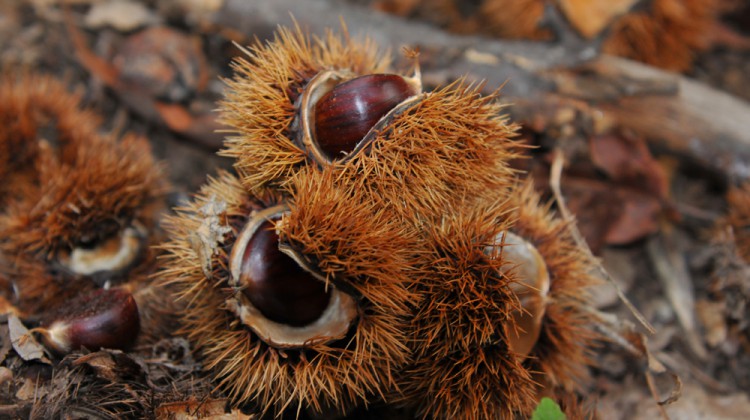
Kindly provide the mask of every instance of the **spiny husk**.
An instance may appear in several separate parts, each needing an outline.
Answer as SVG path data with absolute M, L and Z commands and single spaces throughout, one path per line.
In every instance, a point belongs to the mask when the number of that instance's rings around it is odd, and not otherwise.
M 527 181 L 514 192 L 512 199 L 516 208 L 516 221 L 511 230 L 531 243 L 544 258 L 550 277 L 550 289 L 548 295 L 548 302 L 540 336 L 526 363 L 529 370 L 542 373 L 544 383 L 570 391 L 580 391 L 588 376 L 588 366 L 593 363 L 592 354 L 597 339 L 602 338 L 592 329 L 596 321 L 590 310 L 590 288 L 600 282 L 593 274 L 592 261 L 576 244 L 569 232 L 567 223 L 553 214 L 548 205 L 540 204 L 539 195 L 534 192 L 532 182 Z
M 410 2 L 404 2 L 400 0 L 382 0 L 375 3 L 376 7 L 391 13 L 410 17 L 415 15 L 446 28 L 452 32 L 469 34 L 484 33 L 504 38 L 543 39 L 548 39 L 552 36 L 547 29 L 541 27 L 541 22 L 544 12 L 545 2 L 538 0 L 487 0 L 476 2 L 472 2 L 471 9 L 465 11 L 467 4 L 459 4 L 459 0 L 414 0 Z
M 153 161 L 148 143 L 144 138 L 128 135 L 118 141 L 114 136 L 102 136 L 96 132 L 98 117 L 80 108 L 80 97 L 67 92 L 60 82 L 46 76 L 22 76 L 6 80 L 2 91 L 9 95 L 0 99 L 0 119 L 15 121 L 2 133 L 3 149 L 27 151 L 18 153 L 28 158 L 6 169 L 4 184 L 20 183 L 24 188 L 5 195 L 4 209 L 0 217 L 0 254 L 10 263 L 0 268 L 13 283 L 2 285 L 8 294 L 14 288 L 15 302 L 21 309 L 32 313 L 49 308 L 82 291 L 96 286 L 93 279 L 61 270 L 56 258 L 59 253 L 68 251 L 84 242 L 96 242 L 112 235 L 133 222 L 145 227 L 148 234 L 153 235 L 160 199 L 166 187 L 160 166 Z M 144 280 L 153 264 L 153 253 L 146 249 L 139 265 L 107 281 Z M 41 129 L 50 126 L 55 128 L 54 143 L 37 138 Z
M 179 286 L 181 298 L 188 304 L 184 314 L 185 331 L 202 355 L 206 369 L 211 371 L 236 404 L 259 411 L 279 414 L 288 409 L 322 413 L 331 410 L 342 414 L 350 407 L 381 398 L 395 388 L 395 375 L 408 358 L 404 323 L 409 301 L 414 298 L 407 290 L 409 259 L 408 235 L 398 226 L 388 221 L 385 214 L 351 189 L 339 190 L 330 172 L 313 182 L 306 175 L 295 178 L 289 213 L 277 225 L 281 241 L 288 244 L 315 264 L 331 283 L 343 291 L 353 292 L 360 298 L 358 319 L 346 339 L 330 343 L 317 343 L 298 350 L 281 350 L 270 346 L 258 338 L 228 310 L 225 301 L 232 294 L 228 287 L 228 254 L 250 211 L 268 207 L 282 200 L 279 194 L 256 195 L 246 192 L 239 179 L 226 175 L 211 181 L 188 207 L 179 211 L 179 216 L 169 219 L 167 227 L 173 239 L 163 247 L 168 253 L 160 276 L 163 282 Z M 205 215 L 199 209 L 213 196 L 218 203 L 226 203 L 226 211 L 218 217 L 233 230 L 226 235 L 211 261 L 211 280 L 204 273 L 200 259 L 189 239 L 204 221 Z
M 384 129 L 378 131 L 367 153 L 361 153 L 339 168 L 342 180 L 365 192 L 381 206 L 389 207 L 397 214 L 418 224 L 425 220 L 438 220 L 456 209 L 456 200 L 460 200 L 462 205 L 472 206 L 467 201 L 489 190 L 501 195 L 513 182 L 515 171 L 508 166 L 509 160 L 520 157 L 520 146 L 512 140 L 517 126 L 508 122 L 497 102 L 497 94 L 480 96 L 481 86 L 472 85 L 460 80 L 441 89 L 424 95 L 421 101 L 395 117 Z
M 732 229 L 738 254 L 746 262 L 750 263 L 750 183 L 746 183 L 740 186 L 730 189 L 727 195 L 729 209 L 726 221 Z
M 529 413 L 535 401 L 533 377 L 507 345 L 512 311 L 520 309 L 520 303 L 508 284 L 513 281 L 512 272 L 504 275 L 501 268 L 508 263 L 501 258 L 489 258 L 485 253 L 485 247 L 494 243 L 497 234 L 508 229 L 512 221 L 512 203 L 500 197 L 493 201 L 485 201 L 476 207 L 465 207 L 434 225 L 427 227 L 426 235 L 431 244 L 432 255 L 424 259 L 421 267 L 426 273 L 426 280 L 416 287 L 423 296 L 422 305 L 417 309 L 412 326 L 414 364 L 403 374 L 404 389 L 403 404 L 415 405 L 420 416 L 426 418 L 464 418 L 469 419 L 508 418 L 518 413 Z
M 508 175 L 512 173 L 506 162 L 517 156 L 517 145 L 510 140 L 517 127 L 508 123 L 497 103 L 497 94 L 481 97 L 481 86 L 458 81 L 442 89 L 422 96 L 373 134 L 371 144 L 344 164 L 336 162 L 349 181 L 367 189 L 373 199 L 389 203 L 401 214 L 416 214 L 420 217 L 444 209 L 454 196 L 471 195 L 483 190 L 500 190 L 506 188 Z M 229 137 L 224 155 L 233 157 L 243 185 L 249 190 L 272 187 L 284 187 L 294 174 L 310 163 L 302 150 L 293 144 L 299 128 L 293 125 L 296 114 L 295 101 L 306 88 L 307 81 L 323 70 L 342 70 L 357 75 L 388 71 L 389 60 L 381 56 L 370 42 L 359 44 L 345 36 L 339 37 L 329 33 L 325 39 L 312 41 L 297 28 L 293 31 L 282 29 L 272 43 L 252 50 L 250 60 L 240 60 L 235 65 L 236 77 L 229 82 L 229 92 L 222 106 L 225 123 L 235 128 L 238 135 Z
M 689 69 L 697 53 L 706 50 L 711 46 L 720 15 L 728 9 L 729 3 L 725 0 L 654 0 L 646 11 L 634 12 L 626 15 L 616 21 L 611 28 L 612 33 L 604 44 L 604 52 L 633 59 L 672 71 L 685 71 Z
M 295 135 L 292 125 L 296 112 L 295 103 L 312 77 L 324 70 L 343 70 L 358 75 L 388 72 L 390 59 L 379 52 L 372 41 L 356 42 L 346 35 L 339 37 L 330 32 L 322 39 L 309 37 L 298 27 L 293 30 L 281 28 L 273 40 L 266 45 L 254 47 L 248 51 L 249 57 L 237 59 L 234 63 L 235 77 L 227 82 L 228 87 L 226 97 L 221 103 L 222 121 L 233 129 L 234 135 L 227 138 L 223 155 L 236 159 L 235 167 L 245 188 L 249 190 L 284 185 L 295 172 L 305 165 L 306 153 L 293 144 Z
M 39 151 L 38 137 L 43 127 L 55 127 L 60 144 L 67 144 L 73 141 L 92 137 L 100 120 L 98 116 L 89 111 L 79 110 L 81 96 L 69 93 L 63 84 L 51 77 L 41 75 L 8 73 L 0 81 L 0 123 L 4 129 L 0 131 L 0 186 L 0 203 L 12 197 L 23 196 L 34 183 L 35 161 L 38 157 Z
M 417 301 L 417 296 L 407 291 L 418 280 L 415 266 L 422 256 L 418 234 L 411 226 L 399 224 L 389 211 L 356 185 L 343 183 L 337 170 L 331 166 L 320 171 L 309 167 L 293 180 L 290 205 L 292 212 L 284 218 L 279 230 L 281 240 L 288 244 L 300 254 L 308 257 L 327 280 L 355 290 L 367 303 L 380 307 L 379 312 L 386 316 L 393 315 L 393 327 L 401 326 L 397 316 L 405 315 Z

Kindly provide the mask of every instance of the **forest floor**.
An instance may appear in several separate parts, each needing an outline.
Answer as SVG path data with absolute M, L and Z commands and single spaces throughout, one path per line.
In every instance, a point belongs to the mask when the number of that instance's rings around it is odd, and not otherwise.
M 647 333 L 609 284 L 596 289 L 594 307 L 629 322 L 648 337 L 647 348 L 669 371 L 654 378 L 658 398 L 648 390 L 645 361 L 617 342 L 605 343 L 598 350 L 589 399 L 594 402 L 600 419 L 659 418 L 658 400 L 667 398 L 675 386 L 671 373 L 679 376 L 681 398 L 665 407 L 672 419 L 740 419 L 750 414 L 750 269 L 735 256 L 735 246 L 724 222 L 729 206 L 725 195 L 743 177 L 719 167 L 706 168 L 700 161 L 654 145 L 648 136 L 626 131 L 585 136 L 576 119 L 555 108 L 554 114 L 566 123 L 525 110 L 516 114 L 510 105 L 510 116 L 523 124 L 522 137 L 536 147 L 523 167 L 533 173 L 541 190 L 546 191 L 553 155 L 564 137 L 567 163 L 561 183 L 568 205 L 577 216 L 582 234 L 626 296 L 656 330 L 654 334 Z M 53 74 L 84 96 L 86 106 L 104 116 L 104 129 L 116 132 L 134 132 L 149 138 L 155 155 L 164 162 L 172 187 L 169 197 L 171 205 L 183 202 L 220 169 L 232 170 L 232 161 L 215 155 L 223 140 L 213 112 L 225 86 L 221 79 L 231 77 L 231 60 L 241 53 L 234 43 L 246 45 L 272 37 L 275 15 L 253 17 L 258 24 L 238 28 L 215 16 L 227 5 L 221 0 L 130 3 L 122 1 L 73 0 L 68 11 L 56 0 L 13 0 L 0 2 L 0 69 Z M 683 75 L 715 91 L 724 91 L 746 107 L 750 98 L 750 49 L 718 47 L 699 53 L 693 67 Z M 428 88 L 451 80 L 444 70 L 452 64 L 427 46 L 420 59 Z M 1 413 L 27 413 L 19 408 L 36 398 L 34 392 L 0 376 L 0 391 L 12 396 Z M 136 108 L 143 96 L 175 106 L 169 111 L 158 107 Z M 147 86 L 136 94 L 117 87 L 122 80 Z M 314 24 L 302 8 L 290 11 L 303 25 Z M 730 23 L 749 37 L 746 18 L 734 17 Z M 175 108 L 189 115 L 187 122 L 174 119 Z M 513 93 L 514 78 L 499 76 Z M 111 66 L 84 58 L 87 51 Z M 750 154 L 750 141 L 735 147 Z M 624 214 L 622 208 L 630 206 L 643 210 Z M 363 8 L 363 1 L 348 3 L 347 7 Z M 613 172 L 612 167 L 625 167 L 625 175 Z M 523 103 L 513 95 L 508 101 Z M 10 349 L 0 350 L 4 359 Z M 397 18 L 380 16 L 380 21 Z

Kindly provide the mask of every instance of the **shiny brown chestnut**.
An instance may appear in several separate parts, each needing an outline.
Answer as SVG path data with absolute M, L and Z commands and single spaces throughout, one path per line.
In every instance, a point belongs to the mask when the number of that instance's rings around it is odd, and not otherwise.
M 319 147 L 329 156 L 341 156 L 351 152 L 379 120 L 399 104 L 416 93 L 415 89 L 403 77 L 392 74 L 375 74 L 358 77 L 340 84 L 327 93 L 315 104 L 314 121 L 314 136 Z
M 44 345 L 60 355 L 82 348 L 93 350 L 104 348 L 119 349 L 124 350 L 132 346 L 138 336 L 140 328 L 140 321 L 138 309 L 135 299 L 128 291 L 119 289 L 99 289 L 90 293 L 81 295 L 66 304 L 52 316 L 52 322 L 47 326 L 43 326 L 30 330 L 39 336 Z
M 305 326 L 315 321 L 323 314 L 330 300 L 330 291 L 326 290 L 325 283 L 315 278 L 300 266 L 291 258 L 279 250 L 279 239 L 271 220 L 265 220 L 257 229 L 245 249 L 240 270 L 240 282 L 244 287 L 241 291 L 261 313 L 272 321 L 297 327 Z
M 310 81 L 302 97 L 299 118 L 301 125 L 301 139 L 297 140 L 318 163 L 343 162 L 352 157 L 367 146 L 377 132 L 386 125 L 390 118 L 405 110 L 421 100 L 421 84 L 418 74 L 411 78 L 393 74 L 374 74 L 355 77 L 342 72 L 328 71 L 319 74 Z
M 276 347 L 301 347 L 312 343 L 331 340 L 343 337 L 356 316 L 356 304 L 353 298 L 337 289 L 311 267 L 305 259 L 290 248 L 279 243 L 279 238 L 274 228 L 288 210 L 287 206 L 279 205 L 251 214 L 235 242 L 230 257 L 230 285 L 236 289 L 234 296 L 227 301 L 229 308 L 251 329 L 263 340 Z

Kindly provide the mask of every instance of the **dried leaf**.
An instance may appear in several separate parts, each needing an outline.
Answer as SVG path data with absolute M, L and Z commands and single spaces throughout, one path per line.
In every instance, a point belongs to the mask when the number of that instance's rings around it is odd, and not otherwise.
M 10 380 L 14 377 L 13 371 L 10 369 L 4 366 L 0 366 L 0 385 L 1 385 Z
M 666 196 L 668 189 L 666 173 L 651 154 L 644 139 L 640 137 L 622 135 L 610 133 L 591 137 L 590 142 L 590 150 L 592 162 L 613 180 L 620 184 L 640 189 L 657 197 L 662 198 Z
M 127 54 L 120 53 L 117 66 L 98 56 L 89 48 L 82 33 L 68 16 L 66 20 L 68 31 L 73 42 L 76 55 L 82 66 L 112 89 L 127 106 L 146 119 L 162 124 L 200 144 L 215 148 L 219 146 L 223 138 L 217 130 L 223 127 L 216 121 L 215 113 L 205 112 L 186 115 L 192 109 L 176 105 L 170 109 L 166 102 L 156 100 L 163 97 L 167 101 L 188 99 L 204 89 L 209 77 L 206 63 L 200 47 L 188 37 L 179 35 L 184 41 L 164 43 L 163 35 L 168 33 L 166 29 L 156 28 L 142 32 L 148 35 L 148 44 L 152 47 L 143 46 L 142 38 L 132 38 L 128 44 L 133 46 L 131 52 Z M 158 51 L 150 53 L 153 57 L 149 59 L 143 50 L 149 48 L 160 48 L 167 50 L 160 56 Z M 192 101 L 191 106 L 201 101 Z M 167 36 L 170 40 L 175 37 Z
M 580 0 L 559 0 L 560 7 L 569 21 L 580 34 L 587 38 L 591 38 L 597 35 L 610 25 L 616 18 L 628 12 L 640 0 L 616 0 L 602 1 Z
M 10 314 L 8 318 L 9 335 L 13 348 L 20 357 L 26 361 L 37 360 L 49 364 L 50 362 L 45 355 L 45 350 L 43 346 L 39 344 L 27 328 L 22 324 L 20 320 L 16 315 Z
M 12 313 L 18 316 L 19 314 L 19 310 L 9 301 L 4 297 L 0 296 L 0 315 Z
M 24 401 L 28 401 L 33 400 L 41 396 L 44 392 L 44 388 L 37 386 L 37 382 L 33 379 L 29 378 L 26 378 L 22 385 L 16 392 L 15 397 L 19 400 Z
M 659 201 L 652 197 L 626 191 L 621 191 L 616 196 L 618 200 L 617 206 L 621 207 L 619 217 L 609 224 L 604 240 L 606 244 L 615 245 L 629 244 L 646 236 L 655 233 L 659 230 L 659 217 L 661 213 L 662 207 Z
M 603 181 L 588 177 L 573 177 L 567 179 L 563 186 L 570 208 L 576 215 L 579 220 L 582 232 L 591 245 L 592 249 L 597 250 L 604 244 L 615 245 L 628 244 L 660 231 L 659 221 L 664 211 L 664 204 L 668 191 L 667 176 L 663 168 L 652 156 L 644 140 L 639 137 L 613 133 L 609 133 L 593 136 L 589 142 L 590 158 L 595 167 L 606 174 L 609 179 Z
M 670 405 L 667 409 L 668 414 L 674 419 L 745 419 L 750 411 L 750 400 L 746 392 L 736 392 L 726 395 L 717 395 L 696 384 L 686 383 L 683 390 L 683 397 L 677 402 Z M 652 419 L 656 417 L 659 407 L 644 404 L 635 412 L 631 412 L 629 418 L 640 419 Z
M 156 23 L 160 20 L 154 13 L 141 3 L 130 1 L 123 0 L 119 1 L 113 1 L 94 4 L 85 17 L 85 23 L 88 28 L 92 29 L 96 29 L 109 26 L 119 31 L 125 32 Z
M 724 315 L 726 307 L 725 302 L 710 301 L 706 299 L 699 299 L 696 303 L 695 308 L 699 319 L 704 328 L 704 333 L 705 339 L 710 347 L 715 347 L 722 343 L 727 339 L 728 331 L 727 323 Z
M 655 269 L 658 278 L 685 334 L 685 338 L 690 349 L 702 360 L 706 360 L 708 355 L 697 329 L 695 317 L 695 303 L 693 285 L 684 255 L 680 251 L 676 244 L 676 238 L 664 233 L 648 241 L 647 246 L 648 254 Z
M 603 245 L 625 245 L 657 232 L 659 228 L 659 220 L 663 208 L 660 200 L 652 195 L 630 188 L 617 185 L 610 181 L 602 181 L 580 177 L 570 177 L 565 179 L 563 190 L 570 209 L 576 216 L 582 233 L 593 250 L 598 253 Z
M 233 409 L 227 412 L 228 401 L 225 399 L 214 399 L 202 401 L 192 398 L 190 400 L 161 404 L 156 410 L 156 419 L 184 420 L 205 419 L 209 418 L 215 420 L 247 420 L 256 418 L 256 416 L 243 414 L 239 409 Z
M 562 194 L 561 187 L 561 180 L 564 163 L 564 156 L 561 150 L 557 149 L 554 153 L 553 163 L 550 172 L 550 178 L 549 183 L 554 195 L 556 203 L 564 220 L 568 221 L 568 230 L 574 239 L 576 244 L 587 254 L 595 264 L 600 276 L 615 288 L 622 302 L 627 306 L 630 311 L 647 330 L 653 334 L 655 330 L 648 320 L 641 314 L 622 291 L 617 283 L 604 268 L 599 260 L 594 257 L 589 246 L 578 229 L 573 216 L 567 206 Z
M 182 132 L 186 131 L 195 124 L 195 120 L 185 107 L 179 104 L 163 103 L 165 102 L 156 101 L 155 106 L 161 117 L 169 128 L 177 132 Z
M 647 337 L 643 334 L 632 330 L 629 332 L 623 333 L 631 344 L 646 358 L 646 368 L 644 372 L 650 392 L 653 398 L 657 403 L 661 414 L 664 419 L 669 419 L 664 406 L 675 402 L 679 400 L 682 394 L 682 381 L 677 375 L 669 371 L 651 352 L 647 343 Z M 655 383 L 655 375 L 661 375 L 668 374 L 673 381 L 673 385 L 668 396 L 662 399 L 659 391 Z
M 213 256 L 217 253 L 219 244 L 223 243 L 225 234 L 231 232 L 231 228 L 225 225 L 221 218 L 224 214 L 227 207 L 227 203 L 223 201 L 217 201 L 216 196 L 212 195 L 208 201 L 200 210 L 204 217 L 202 222 L 198 229 L 190 236 L 189 241 L 191 246 L 198 256 L 201 262 L 201 266 L 204 274 L 208 279 L 212 279 L 211 261 Z
M 189 100 L 204 89 L 209 77 L 207 64 L 199 39 L 181 31 L 165 26 L 154 26 L 138 32 L 128 37 L 112 58 L 112 62 L 119 75 L 119 82 L 122 87 L 133 87 L 154 100 L 161 100 L 169 102 L 181 102 Z
M 122 381 L 125 378 L 144 378 L 144 382 L 146 376 L 145 372 L 141 365 L 127 354 L 118 350 L 103 350 L 78 357 L 72 363 L 73 366 L 85 365 L 90 367 L 98 377 L 114 382 Z
M 4 361 L 12 347 L 11 342 L 12 341 L 9 334 L 9 328 L 7 324 L 0 324 L 0 342 L 1 340 L 0 349 L 0 364 Z

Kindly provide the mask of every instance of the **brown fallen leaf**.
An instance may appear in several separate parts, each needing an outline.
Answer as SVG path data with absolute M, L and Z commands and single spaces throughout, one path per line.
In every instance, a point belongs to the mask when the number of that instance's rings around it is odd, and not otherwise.
M 72 18 L 68 15 L 67 26 L 79 62 L 94 76 L 102 80 L 107 87 L 113 90 L 127 107 L 140 116 L 157 124 L 161 124 L 201 145 L 216 149 L 222 144 L 223 135 L 216 131 L 222 127 L 217 121 L 215 114 L 209 111 L 190 112 L 201 107 L 192 105 L 200 101 L 196 99 L 187 105 L 173 101 L 185 101 L 190 100 L 205 87 L 209 76 L 202 53 L 189 45 L 193 45 L 190 40 L 178 42 L 164 43 L 163 49 L 175 44 L 184 45 L 172 47 L 172 52 L 161 55 L 155 50 L 146 55 L 140 42 L 148 40 L 147 44 L 155 48 L 161 48 L 158 28 L 142 32 L 150 35 L 146 39 L 144 34 L 137 35 L 145 38 L 135 38 L 129 53 L 118 57 L 119 66 L 98 56 L 89 48 L 83 34 L 72 22 Z
M 21 401 L 29 401 L 33 400 L 42 396 L 45 390 L 44 387 L 40 387 L 35 379 L 30 378 L 26 378 L 23 383 L 18 389 L 15 394 L 16 398 Z
M 750 411 L 750 400 L 745 392 L 738 392 L 727 395 L 714 395 L 708 392 L 699 385 L 687 383 L 683 390 L 683 398 L 665 409 L 672 419 L 689 420 L 712 419 L 716 420 L 745 419 Z M 658 417 L 658 408 L 650 404 L 640 404 L 635 412 L 630 413 L 630 418 L 639 419 L 652 419 Z
M 113 382 L 123 381 L 123 378 L 133 379 L 134 378 L 140 378 L 145 382 L 146 373 L 140 364 L 128 355 L 128 354 L 118 350 L 103 350 L 88 354 L 78 357 L 71 362 L 71 366 L 77 366 L 86 365 L 94 371 L 97 377 Z
M 659 200 L 651 195 L 631 188 L 622 187 L 610 181 L 604 181 L 581 177 L 571 177 L 564 178 L 563 185 L 563 191 L 571 211 L 575 215 L 582 234 L 592 249 L 596 254 L 605 245 L 625 245 L 659 231 L 659 217 L 662 210 L 662 206 Z
M 580 0 L 559 0 L 558 4 L 569 21 L 581 35 L 587 38 L 592 38 L 600 33 L 618 17 L 630 11 L 639 0 L 616 0 L 602 1 Z
M 112 59 L 112 64 L 118 73 L 120 83 L 131 86 L 136 86 L 149 96 L 172 102 L 182 102 L 190 99 L 206 88 L 209 76 L 208 68 L 199 39 L 182 32 L 163 26 L 156 26 L 147 28 L 129 36 L 118 49 Z
M 622 133 L 610 133 L 594 136 L 590 140 L 590 153 L 592 162 L 615 182 L 640 189 L 663 199 L 667 194 L 668 187 L 666 174 L 658 162 L 651 154 L 644 138 Z
M 728 329 L 724 314 L 726 304 L 722 301 L 712 301 L 704 298 L 696 300 L 695 308 L 698 318 L 704 329 L 705 340 L 710 347 L 715 347 L 722 343 L 727 339 Z
M 156 419 L 183 420 L 209 419 L 218 420 L 248 420 L 258 418 L 254 415 L 248 415 L 244 414 L 238 409 L 227 410 L 228 402 L 226 399 L 219 399 L 199 400 L 192 398 L 187 400 L 162 404 L 156 410 Z
M 612 245 L 619 245 L 631 243 L 646 236 L 657 232 L 659 228 L 659 215 L 661 214 L 662 206 L 659 201 L 652 197 L 626 191 L 618 191 L 617 196 L 624 201 L 620 204 L 623 207 L 619 217 L 609 225 L 607 232 L 604 238 L 605 243 Z
M 727 195 L 729 210 L 726 222 L 731 228 L 735 241 L 738 254 L 744 261 L 750 263 L 750 181 L 741 186 L 731 188 Z
M 9 328 L 7 324 L 0 324 L 0 363 L 2 363 L 6 358 L 12 347 L 11 340 L 9 333 Z

